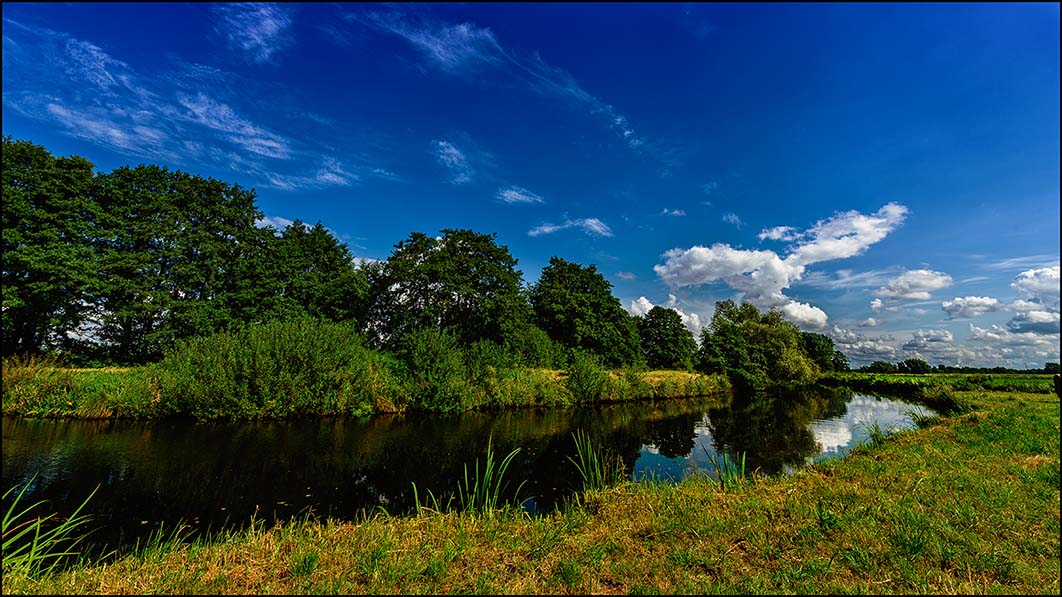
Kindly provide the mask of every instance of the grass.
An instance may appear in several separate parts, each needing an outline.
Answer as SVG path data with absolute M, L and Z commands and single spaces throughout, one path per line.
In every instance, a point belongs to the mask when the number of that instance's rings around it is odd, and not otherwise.
M 308 518 L 189 542 L 172 542 L 150 554 L 129 554 L 105 565 L 87 562 L 34 579 L 4 575 L 4 593 L 432 593 L 436 594 L 689 593 L 1059 594 L 1060 513 L 1059 400 L 1054 394 L 977 391 L 961 393 L 971 411 L 925 422 L 927 426 L 893 435 L 876 447 L 866 446 L 787 478 L 758 478 L 726 491 L 715 479 L 693 476 L 677 485 L 625 482 L 588 495 L 547 516 L 532 517 L 512 508 L 490 514 L 453 510 L 403 517 L 374 513 L 352 523 Z
M 302 416 L 331 416 L 405 412 L 418 407 L 408 399 L 410 386 L 392 370 L 386 359 L 373 357 L 351 372 L 321 370 L 315 376 L 305 373 L 290 376 L 275 372 L 252 377 L 249 365 L 241 369 L 233 365 L 227 375 L 205 376 L 192 364 L 177 372 L 153 366 L 124 368 L 70 369 L 46 358 L 4 359 L 2 381 L 3 415 L 48 418 L 160 418 L 179 414 L 203 419 L 280 418 Z M 710 376 L 678 371 L 610 371 L 587 366 L 576 372 L 575 382 L 566 371 L 524 368 L 486 368 L 486 372 L 464 385 L 464 393 L 454 400 L 456 410 L 508 409 L 542 407 L 566 407 L 585 402 L 616 402 L 726 394 L 730 389 L 725 376 Z M 209 386 L 217 380 L 217 387 L 197 393 L 189 389 Z M 224 399 L 216 397 L 228 387 L 233 391 Z
M 721 489 L 725 491 L 729 489 L 733 490 L 741 487 L 746 479 L 746 453 L 742 451 L 740 465 L 725 453 L 723 453 L 721 459 L 717 459 L 715 455 L 702 446 L 702 450 L 704 451 L 715 471 L 715 476 Z
M 16 494 L 14 486 L 6 491 L 3 497 L 3 501 L 12 500 L 2 519 L 2 567 L 5 578 L 25 578 L 30 579 L 53 572 L 59 564 L 79 554 L 74 550 L 86 534 L 75 535 L 90 521 L 90 516 L 80 514 L 94 494 L 95 489 L 70 516 L 59 520 L 55 512 L 41 516 L 34 511 L 46 502 L 38 502 L 21 509 L 22 499 L 34 480 L 30 479 Z
M 568 457 L 569 461 L 574 465 L 579 473 L 583 483 L 582 490 L 588 492 L 601 490 L 611 484 L 617 483 L 625 477 L 622 462 L 615 454 L 602 453 L 593 447 L 590 436 L 582 430 L 578 430 L 572 435 L 575 443 L 577 458 Z

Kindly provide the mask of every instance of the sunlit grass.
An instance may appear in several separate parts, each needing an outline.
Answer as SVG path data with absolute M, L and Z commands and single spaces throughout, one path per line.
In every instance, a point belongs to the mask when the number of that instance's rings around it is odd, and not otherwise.
M 81 513 L 97 490 L 92 492 L 77 508 L 69 518 L 59 519 L 56 513 L 41 515 L 37 508 L 47 503 L 42 500 L 22 509 L 23 498 L 33 482 L 31 478 L 14 496 L 4 515 L 2 522 L 3 557 L 2 564 L 4 575 L 23 576 L 32 578 L 52 572 L 63 561 L 79 554 L 75 549 L 84 538 L 86 533 L 76 535 L 92 518 Z M 8 500 L 17 488 L 13 487 L 4 492 L 3 500 Z

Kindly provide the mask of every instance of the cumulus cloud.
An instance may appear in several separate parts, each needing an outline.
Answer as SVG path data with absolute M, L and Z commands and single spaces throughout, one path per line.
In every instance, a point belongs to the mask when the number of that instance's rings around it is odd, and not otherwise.
M 969 297 L 956 297 L 950 301 L 945 301 L 941 303 L 942 309 L 946 312 L 953 318 L 969 318 L 984 314 L 1001 310 L 1006 306 L 997 299 L 992 297 L 967 296 Z
M 543 203 L 543 198 L 539 195 L 521 187 L 511 186 L 507 188 L 499 190 L 496 196 L 499 200 L 510 204 L 521 203 L 526 204 L 539 203 Z
M 664 208 L 660 215 L 664 215 L 677 216 L 681 217 L 686 215 L 686 211 L 679 209 L 672 209 Z
M 879 298 L 874 298 L 870 303 L 870 308 L 875 312 L 881 311 L 884 305 L 882 300 Z
M 825 328 L 828 319 L 826 314 L 823 310 L 805 303 L 792 301 L 781 306 L 779 310 L 789 320 L 804 328 L 819 329 Z
M 562 230 L 572 228 L 578 228 L 583 230 L 587 234 L 591 236 L 604 237 L 609 237 L 613 236 L 611 229 L 603 222 L 596 218 L 585 218 L 581 219 L 567 219 L 562 224 L 545 223 L 529 230 L 528 236 L 534 237 L 553 233 Z
M 891 344 L 895 339 L 890 335 L 869 336 L 839 327 L 835 324 L 827 333 L 834 341 L 837 347 L 853 361 L 870 362 L 876 360 L 895 360 L 898 353 L 896 347 Z
M 1031 310 L 1017 313 L 1006 324 L 1007 329 L 1016 333 L 1026 333 L 1049 334 L 1058 335 L 1060 332 L 1060 313 L 1057 311 Z
M 1060 298 L 1060 266 L 1054 266 L 1028 270 L 1021 272 L 1010 286 L 1016 290 L 1022 296 L 1039 300 L 1042 304 L 1055 310 L 1059 310 Z
M 913 332 L 911 339 L 902 345 L 902 350 L 910 352 L 933 353 L 949 353 L 954 351 L 954 336 L 949 330 L 924 330 L 920 329 Z
M 905 272 L 878 289 L 876 294 L 880 297 L 910 300 L 930 300 L 932 292 L 951 286 L 953 282 L 951 276 L 945 273 L 926 269 L 919 269 Z
M 876 327 L 880 324 L 878 320 L 872 317 L 863 320 L 859 323 L 859 327 L 868 328 L 872 327 Z
M 840 212 L 802 232 L 791 230 L 769 233 L 774 236 L 792 239 L 794 243 L 784 259 L 772 250 L 735 249 L 729 245 L 718 243 L 710 247 L 696 246 L 686 249 L 675 248 L 664 253 L 665 262 L 654 266 L 654 270 L 662 281 L 672 287 L 691 286 L 721 281 L 745 294 L 745 299 L 762 308 L 781 307 L 794 302 L 782 292 L 794 282 L 801 279 L 807 266 L 824 261 L 851 257 L 860 254 L 901 224 L 907 214 L 907 208 L 897 203 L 888 203 L 875 213 L 867 215 L 854 211 Z M 796 303 L 788 309 L 788 315 L 808 324 L 825 325 L 825 313 L 818 309 Z

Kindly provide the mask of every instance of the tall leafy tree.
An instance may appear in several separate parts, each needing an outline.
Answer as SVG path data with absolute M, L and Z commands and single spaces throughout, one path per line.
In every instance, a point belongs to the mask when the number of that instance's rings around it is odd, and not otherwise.
M 369 269 L 370 285 L 370 305 L 366 327 L 371 337 L 384 346 L 395 347 L 402 337 L 414 331 L 430 328 L 451 330 L 462 343 L 469 343 L 484 339 L 500 342 L 527 319 L 528 307 L 521 291 L 522 273 L 516 268 L 517 260 L 510 255 L 507 247 L 496 244 L 495 234 L 482 234 L 466 229 L 443 229 L 440 237 L 431 237 L 416 231 L 398 244 L 384 264 Z
M 338 241 L 319 221 L 312 228 L 297 220 L 285 228 L 281 236 L 274 241 L 277 276 L 277 294 L 285 304 L 276 308 L 282 313 L 299 314 L 336 321 L 361 320 L 369 284 L 364 273 L 357 267 L 346 245 Z
M 255 193 L 220 181 L 152 165 L 142 165 L 134 168 L 122 167 L 99 177 L 95 195 L 103 213 L 103 233 L 98 244 L 104 287 L 99 299 L 104 315 L 100 336 L 111 343 L 115 360 L 138 363 L 154 359 L 177 339 L 212 333 L 237 322 L 233 307 L 248 290 L 245 261 L 261 255 L 261 237 L 254 224 L 261 215 L 254 203 Z
M 632 364 L 641 361 L 641 349 L 635 320 L 622 307 L 619 301 L 611 292 L 613 286 L 591 265 L 587 267 L 553 256 L 536 283 L 530 289 L 529 296 L 536 322 L 554 341 L 571 348 L 579 348 L 593 352 L 613 366 Z
M 91 243 L 97 233 L 99 211 L 90 196 L 94 165 L 82 157 L 55 157 L 42 147 L 27 141 L 17 141 L 6 135 L 2 142 L 2 287 L 2 313 L 3 355 L 30 354 L 53 348 L 70 348 L 92 304 L 92 297 L 97 285 L 97 265 Z
M 649 368 L 668 369 L 685 369 L 689 367 L 693 356 L 697 348 L 693 335 L 684 325 L 678 312 L 673 309 L 655 305 L 645 316 L 638 320 L 637 325 L 642 350 Z

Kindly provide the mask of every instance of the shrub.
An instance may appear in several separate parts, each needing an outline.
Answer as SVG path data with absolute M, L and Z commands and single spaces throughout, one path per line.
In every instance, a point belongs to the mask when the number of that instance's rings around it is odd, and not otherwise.
M 399 355 L 405 367 L 406 377 L 410 385 L 409 406 L 416 409 L 444 412 L 465 410 L 471 403 L 471 395 L 464 355 L 453 334 L 433 328 L 427 328 L 410 333 L 400 342 Z
M 565 384 L 568 389 L 572 394 L 576 403 L 589 403 L 599 401 L 605 393 L 610 375 L 601 363 L 600 358 L 593 354 L 579 349 L 572 349 L 571 354 L 571 362 Z

